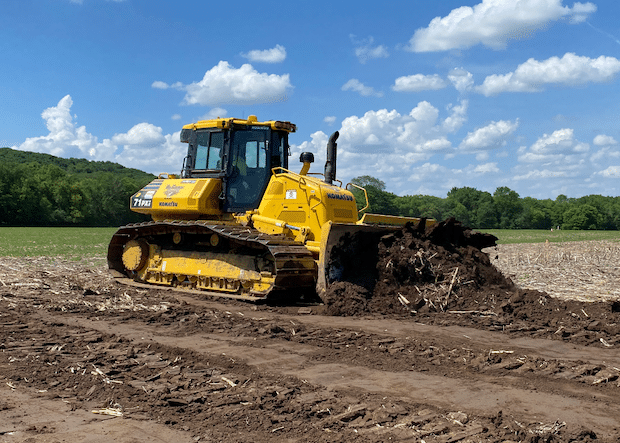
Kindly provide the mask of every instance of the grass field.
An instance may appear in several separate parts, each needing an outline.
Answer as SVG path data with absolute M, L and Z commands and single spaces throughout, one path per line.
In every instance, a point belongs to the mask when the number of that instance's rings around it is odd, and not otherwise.
M 80 260 L 84 258 L 100 257 L 102 259 L 106 257 L 108 244 L 116 228 L 69 228 L 35 227 L 2 227 L 0 231 L 0 256 L 31 257 L 47 256 L 52 257 L 60 257 L 71 260 Z
M 532 243 L 551 242 L 595 241 L 607 240 L 608 241 L 620 241 L 620 231 L 584 231 L 562 230 L 510 230 L 491 229 L 487 230 L 479 230 L 482 232 L 493 234 L 499 239 L 498 244 Z

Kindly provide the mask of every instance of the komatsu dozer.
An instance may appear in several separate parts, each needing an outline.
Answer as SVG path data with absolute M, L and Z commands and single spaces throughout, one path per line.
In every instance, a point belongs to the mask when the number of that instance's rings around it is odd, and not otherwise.
M 107 258 L 110 271 L 120 281 L 136 285 L 159 285 L 214 295 L 257 301 L 278 295 L 314 291 L 321 297 L 332 283 L 358 271 L 355 261 L 364 254 L 363 246 L 349 252 L 347 261 L 341 254 L 333 254 L 335 246 L 346 251 L 346 241 L 359 233 L 374 233 L 382 235 L 408 222 L 420 222 L 420 219 L 368 214 L 359 217 L 352 183 L 344 187 L 336 178 L 336 131 L 329 139 L 324 174 L 309 173 L 314 153 L 302 152 L 300 158 L 302 165 L 299 173 L 289 170 L 289 135 L 297 130 L 295 125 L 285 121 L 259 122 L 253 115 L 246 119 L 220 118 L 196 122 L 182 127 L 181 141 L 189 145 L 180 175 L 162 174 L 129 198 L 131 210 L 151 216 L 152 221 L 122 226 L 113 236 L 109 245 Z M 364 188 L 357 194 L 367 196 Z

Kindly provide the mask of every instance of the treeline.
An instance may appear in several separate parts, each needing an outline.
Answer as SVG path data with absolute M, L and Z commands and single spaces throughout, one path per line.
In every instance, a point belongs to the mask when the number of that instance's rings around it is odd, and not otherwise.
M 0 148 L 0 226 L 118 226 L 133 222 L 144 221 L 147 217 L 129 210 L 129 197 L 153 179 L 153 175 L 134 169 L 126 168 L 113 162 L 98 162 L 72 158 L 66 159 L 55 157 L 51 155 L 19 151 L 8 148 Z
M 154 176 L 139 170 L 127 168 L 113 162 L 96 162 L 83 159 L 63 159 L 51 155 L 19 151 L 0 147 L 0 226 L 116 226 L 147 220 L 149 217 L 129 211 L 129 197 L 152 180 Z M 385 191 L 385 182 L 370 176 L 354 178 L 353 183 L 366 188 L 370 203 L 370 212 L 394 215 L 432 218 L 440 220 L 452 217 L 475 229 L 549 229 L 553 228 L 589 230 L 618 230 L 620 226 L 620 197 L 604 197 L 599 195 L 571 198 L 561 194 L 554 200 L 549 199 L 539 200 L 529 197 L 521 198 L 518 193 L 506 187 L 498 187 L 493 194 L 468 187 L 454 188 L 444 198 L 423 195 L 401 196 Z M 365 201 L 361 191 L 355 191 L 359 207 Z
M 434 218 L 440 221 L 452 216 L 469 227 L 480 229 L 549 229 L 559 227 L 563 229 L 592 230 L 618 230 L 620 226 L 620 197 L 606 197 L 598 195 L 591 195 L 578 198 L 571 198 L 560 194 L 555 200 L 549 199 L 540 200 L 529 197 L 521 198 L 517 192 L 506 187 L 498 187 L 493 194 L 469 187 L 453 188 L 448 193 L 446 198 L 422 195 L 406 196 L 401 197 L 385 191 L 385 183 L 371 176 L 356 177 L 353 182 L 366 188 L 370 203 L 369 212 L 393 215 Z M 357 190 L 356 195 L 359 207 L 364 200 L 363 195 Z

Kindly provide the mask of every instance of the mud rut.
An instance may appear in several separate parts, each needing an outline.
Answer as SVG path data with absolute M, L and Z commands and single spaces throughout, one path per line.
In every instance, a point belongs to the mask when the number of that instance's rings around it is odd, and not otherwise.
M 114 284 L 102 268 L 91 268 L 66 262 L 3 258 L 0 268 L 0 441 L 112 441 L 171 441 L 307 442 L 392 441 L 459 442 L 620 442 L 620 307 L 617 302 L 597 303 L 564 302 L 540 292 L 520 290 L 500 274 L 478 248 L 488 246 L 488 239 L 480 238 L 450 220 L 431 232 L 421 232 L 414 226 L 381 240 L 375 255 L 376 273 L 372 279 L 351 280 L 333 287 L 326 305 L 258 306 L 159 290 L 143 290 Z M 66 427 L 71 413 L 87 416 L 89 437 L 80 440 Z M 42 417 L 26 414 L 23 404 L 42 405 L 50 402 Z M 67 408 L 64 426 L 50 410 Z M 92 430 L 105 422 L 106 430 Z M 111 429 L 126 429 L 116 436 Z

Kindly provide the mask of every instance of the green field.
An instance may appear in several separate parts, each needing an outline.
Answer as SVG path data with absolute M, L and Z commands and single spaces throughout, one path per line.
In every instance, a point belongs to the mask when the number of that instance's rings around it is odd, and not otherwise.
M 614 241 L 620 241 L 620 231 L 589 231 L 561 230 L 512 230 L 487 229 L 479 231 L 495 235 L 499 239 L 498 244 L 532 243 L 551 242 L 593 241 L 607 240 Z
M 31 257 L 47 256 L 52 257 L 60 257 L 70 260 L 80 260 L 86 258 L 105 259 L 109 242 L 116 228 L 63 228 L 51 227 L 47 228 L 37 227 L 2 227 L 0 231 L 0 256 Z

